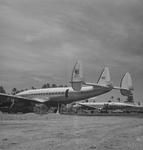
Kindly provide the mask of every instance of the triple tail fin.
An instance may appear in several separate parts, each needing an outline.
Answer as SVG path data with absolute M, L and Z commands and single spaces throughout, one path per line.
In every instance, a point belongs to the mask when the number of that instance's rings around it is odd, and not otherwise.
M 82 70 L 81 64 L 78 60 L 74 66 L 72 73 L 71 82 L 70 82 L 73 89 L 77 91 L 80 91 L 82 87 L 83 82 L 84 83 L 83 79 Z
M 97 84 L 105 86 L 112 86 L 111 78 L 110 75 L 109 68 L 107 67 L 105 67 L 101 73 L 99 78 L 97 82 Z

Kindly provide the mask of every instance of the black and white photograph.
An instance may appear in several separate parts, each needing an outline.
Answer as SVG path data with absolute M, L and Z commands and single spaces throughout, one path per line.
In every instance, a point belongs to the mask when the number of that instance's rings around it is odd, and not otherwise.
M 0 0 L 0 150 L 143 150 L 143 0 Z

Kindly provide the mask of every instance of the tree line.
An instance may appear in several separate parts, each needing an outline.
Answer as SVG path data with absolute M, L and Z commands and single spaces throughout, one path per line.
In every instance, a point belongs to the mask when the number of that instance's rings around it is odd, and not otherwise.
M 61 85 L 63 84 L 59 85 L 53 83 L 53 84 L 48 83 L 44 83 L 41 88 L 44 88 L 42 89 L 46 88 L 50 88 L 63 87 L 67 87 L 67 85 Z M 13 95 L 14 95 L 20 92 L 25 91 L 30 89 L 25 88 L 27 89 L 22 89 L 12 88 L 11 93 Z M 0 86 L 0 93 L 7 93 L 3 86 Z M 31 89 L 36 89 L 36 87 L 32 86 Z

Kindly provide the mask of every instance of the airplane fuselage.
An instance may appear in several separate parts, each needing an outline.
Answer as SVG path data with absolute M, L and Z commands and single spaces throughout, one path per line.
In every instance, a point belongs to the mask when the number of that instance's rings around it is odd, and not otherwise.
M 124 112 L 143 112 L 143 106 L 140 106 L 133 103 L 129 103 L 115 102 L 89 102 L 85 103 L 78 103 L 74 106 L 77 107 L 81 107 L 90 109 L 94 110 L 93 109 L 103 110 L 105 109 L 114 111 L 115 110 L 122 110 Z
M 113 88 L 100 86 L 95 87 L 91 86 L 87 86 L 85 87 L 81 87 L 83 88 L 79 91 L 75 91 L 70 87 L 66 87 L 52 88 L 40 89 L 28 90 L 17 94 L 18 96 L 34 99 L 43 99 L 47 100 L 46 104 L 54 104 L 56 103 L 61 104 L 65 104 L 70 103 L 74 101 L 84 100 L 85 99 L 93 97 L 109 92 Z

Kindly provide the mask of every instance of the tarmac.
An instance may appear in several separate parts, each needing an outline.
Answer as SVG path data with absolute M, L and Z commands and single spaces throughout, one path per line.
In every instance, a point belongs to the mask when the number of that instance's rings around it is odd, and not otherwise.
M 0 113 L 0 150 L 97 150 L 139 150 L 143 150 L 143 117 L 106 116 L 85 116 L 65 115 L 55 114 L 49 113 L 51 114 L 40 115 L 31 113 L 27 114 L 6 114 Z

